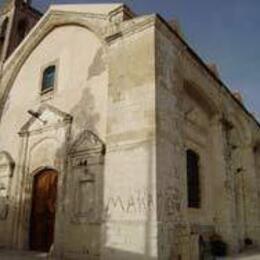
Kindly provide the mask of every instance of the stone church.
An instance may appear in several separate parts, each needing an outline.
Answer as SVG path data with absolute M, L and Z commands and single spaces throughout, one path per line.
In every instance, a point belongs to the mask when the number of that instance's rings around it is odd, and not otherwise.
M 138 16 L 124 4 L 52 5 L 44 15 L 33 8 L 28 0 L 7 0 L 0 12 L 0 222 L 0 248 L 43 251 L 51 251 L 55 259 L 152 260 L 189 260 L 204 259 L 210 253 L 208 247 L 216 237 L 225 247 L 226 253 L 231 254 L 244 250 L 248 247 L 260 248 L 260 124 L 244 105 L 240 95 L 232 93 L 221 79 L 215 67 L 205 64 L 184 39 L 177 24 L 168 22 L 156 14 Z

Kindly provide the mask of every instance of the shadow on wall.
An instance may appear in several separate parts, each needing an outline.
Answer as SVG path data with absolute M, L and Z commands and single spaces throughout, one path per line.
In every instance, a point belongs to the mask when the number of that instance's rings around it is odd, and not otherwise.
M 59 183 L 60 196 L 59 203 L 59 223 L 56 230 L 58 242 L 56 254 L 62 257 L 81 259 L 99 259 L 102 250 L 109 251 L 110 256 L 106 259 L 120 260 L 125 259 L 130 260 L 155 259 L 152 255 L 153 248 L 151 242 L 155 234 L 151 233 L 152 222 L 152 210 L 147 206 L 145 228 L 142 240 L 145 245 L 143 254 L 140 254 L 115 248 L 110 248 L 106 247 L 107 237 L 106 222 L 109 218 L 107 205 L 104 205 L 104 165 L 105 149 L 100 150 L 98 147 L 102 142 L 98 136 L 97 125 L 101 119 L 96 109 L 97 104 L 93 92 L 94 88 L 86 87 L 78 104 L 73 107 L 70 112 L 73 117 L 73 128 L 76 128 L 78 133 L 75 138 L 72 132 L 70 132 L 66 141 L 59 150 L 56 155 L 58 162 L 63 156 L 66 158 L 64 164 L 63 176 Z M 88 71 L 86 86 L 93 84 L 92 80 L 105 71 L 103 56 L 102 52 L 98 51 Z M 145 192 L 149 194 L 153 194 L 152 186 L 153 172 L 154 174 L 153 144 L 149 144 L 146 148 L 148 152 L 148 159 L 147 163 L 148 167 L 146 175 L 148 188 Z M 86 134 L 87 139 L 79 140 L 86 130 L 90 135 Z M 148 195 L 145 204 L 149 204 L 150 197 Z M 83 149 L 85 141 L 87 145 Z M 70 150 L 73 145 L 75 149 Z
M 92 92 L 94 88 L 91 80 L 101 75 L 105 70 L 102 50 L 100 49 L 95 56 L 89 69 L 87 78 L 83 92 L 80 101 L 69 111 L 73 118 L 73 122 L 66 134 L 65 141 L 57 152 L 55 161 L 64 163 L 56 167 L 60 169 L 61 174 L 58 184 L 58 196 L 55 238 L 55 254 L 60 258 L 68 257 L 82 259 L 90 258 L 93 259 L 100 255 L 100 247 L 103 243 L 105 236 L 103 228 L 104 216 L 103 212 L 104 175 L 104 167 L 105 145 L 98 135 L 98 129 L 97 125 L 100 121 L 100 116 L 96 109 L 98 105 L 95 100 L 95 96 Z
M 6 220 L 6 219 L 8 215 L 8 200 L 5 196 L 1 196 L 0 194 L 0 221 L 2 221 Z M 0 188 L 1 190 L 1 186 Z
M 86 86 L 83 92 L 81 99 L 77 105 L 72 108 L 70 112 L 74 119 L 73 123 L 77 128 L 81 129 L 90 130 L 97 134 L 97 124 L 100 120 L 100 116 L 95 110 L 96 105 L 94 96 L 91 92 L 90 86 L 96 86 L 96 84 L 91 81 L 98 77 L 106 71 L 104 52 L 102 48 L 100 48 L 93 59 L 92 64 L 90 65 L 87 73 Z
M 178 64 L 174 64 L 168 57 L 168 51 L 164 52 L 162 47 L 160 51 L 161 57 L 164 61 L 166 56 L 168 62 L 164 62 L 164 66 L 157 67 L 161 78 L 156 89 L 156 192 L 158 228 L 158 252 L 159 258 L 166 259 L 178 259 L 185 258 L 182 250 L 184 241 L 188 245 L 186 230 L 187 230 L 182 208 L 183 198 L 183 184 L 182 180 L 183 158 L 181 155 L 183 145 L 182 141 L 181 122 L 176 115 L 183 98 L 179 98 L 179 88 L 181 84 L 178 77 L 178 73 L 175 68 L 179 67 Z M 169 112 L 173 116 L 169 117 Z
M 95 102 L 94 97 L 91 91 L 88 87 L 86 87 L 83 92 L 82 98 L 81 99 L 79 103 L 71 110 L 71 114 L 73 115 L 73 124 L 75 124 L 75 128 L 76 127 L 83 130 L 90 130 L 96 133 L 97 131 L 96 125 L 100 120 L 100 116 L 99 114 L 95 112 Z

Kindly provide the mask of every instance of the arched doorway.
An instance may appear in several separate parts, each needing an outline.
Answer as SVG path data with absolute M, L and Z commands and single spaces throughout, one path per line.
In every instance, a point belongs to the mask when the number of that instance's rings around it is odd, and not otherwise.
M 40 172 L 34 176 L 33 184 L 32 205 L 30 223 L 30 249 L 38 251 L 49 251 L 54 239 L 54 234 L 55 214 L 56 206 L 55 208 L 57 189 L 57 183 L 58 175 L 56 171 L 47 169 Z

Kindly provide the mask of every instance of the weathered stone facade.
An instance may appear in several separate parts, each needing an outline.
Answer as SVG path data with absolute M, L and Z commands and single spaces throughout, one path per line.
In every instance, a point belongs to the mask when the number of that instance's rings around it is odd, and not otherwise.
M 30 216 L 33 191 L 33 180 L 38 173 L 45 169 L 52 169 L 58 172 L 58 197 L 56 203 L 55 231 L 53 249 L 57 259 L 199 259 L 199 240 L 207 242 L 213 234 L 219 234 L 228 245 L 230 253 L 244 249 L 244 239 L 249 238 L 255 246 L 260 246 L 260 209 L 259 205 L 260 183 L 260 130 L 258 122 L 230 92 L 214 73 L 206 66 L 181 37 L 159 15 L 135 16 L 126 6 L 119 4 L 85 5 L 52 6 L 3 65 L 0 93 L 1 100 L 0 149 L 0 247 L 29 249 Z M 194 149 L 200 156 L 201 208 L 187 208 L 186 149 Z M 55 84 L 53 90 L 47 93 L 41 93 L 42 72 L 50 63 L 56 66 Z M 28 114 L 29 109 L 35 116 Z
M 0 28 L 1 26 L 0 35 L 0 61 L 2 62 L 6 60 L 12 53 L 24 38 L 39 20 L 42 14 L 38 11 L 30 6 L 30 1 L 22 0 L 6 0 L 2 7 L 0 9 Z

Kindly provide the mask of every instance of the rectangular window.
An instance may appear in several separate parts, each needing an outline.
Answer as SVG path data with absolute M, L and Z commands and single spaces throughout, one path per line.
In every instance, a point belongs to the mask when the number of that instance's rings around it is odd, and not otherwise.
M 200 208 L 200 189 L 199 170 L 199 155 L 195 152 L 192 150 L 187 150 L 186 154 L 187 160 L 187 175 L 188 203 L 188 207 L 195 208 Z
M 50 91 L 54 89 L 55 77 L 56 67 L 53 65 L 52 65 L 48 67 L 44 70 L 42 77 L 42 84 L 41 89 L 42 93 L 44 93 Z

